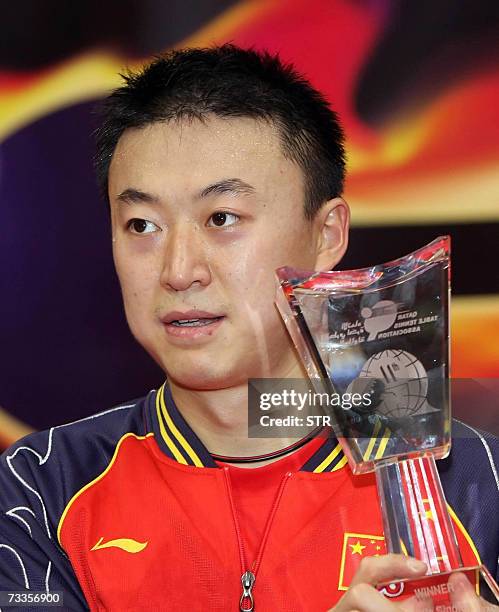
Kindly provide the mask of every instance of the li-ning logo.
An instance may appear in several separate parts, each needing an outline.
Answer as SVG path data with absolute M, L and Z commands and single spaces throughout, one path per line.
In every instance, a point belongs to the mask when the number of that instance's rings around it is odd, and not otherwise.
M 361 311 L 361 315 L 364 319 L 364 328 L 369 335 L 367 339 L 369 341 L 376 340 L 378 333 L 388 329 L 394 324 L 397 317 L 397 307 L 396 303 L 390 300 L 381 300 L 371 307 L 364 307 Z
M 103 542 L 103 537 L 101 537 L 95 545 L 91 549 L 91 551 L 94 551 L 106 548 L 110 548 L 113 547 L 121 549 L 129 553 L 135 554 L 140 552 L 145 549 L 149 542 L 139 542 L 133 539 L 129 538 L 121 538 L 110 540 L 106 542 Z

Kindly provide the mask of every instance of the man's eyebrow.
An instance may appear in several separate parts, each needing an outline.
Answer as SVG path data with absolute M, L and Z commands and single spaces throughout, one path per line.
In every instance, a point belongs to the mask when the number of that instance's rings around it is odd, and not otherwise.
M 199 199 L 214 195 L 220 194 L 247 195 L 251 195 L 255 193 L 255 188 L 242 180 L 237 178 L 232 178 L 228 179 L 224 179 L 216 182 L 202 189 L 196 197 Z
M 133 188 L 127 188 L 116 197 L 118 201 L 130 204 L 139 203 L 158 203 L 159 200 L 158 197 L 143 191 Z
M 244 195 L 250 195 L 255 193 L 255 188 L 241 179 L 235 178 L 221 180 L 211 184 L 204 188 L 196 195 L 196 199 L 201 199 L 213 195 L 221 194 Z M 129 204 L 142 203 L 151 204 L 155 204 L 160 201 L 158 197 L 135 188 L 128 188 L 117 195 L 117 201 Z

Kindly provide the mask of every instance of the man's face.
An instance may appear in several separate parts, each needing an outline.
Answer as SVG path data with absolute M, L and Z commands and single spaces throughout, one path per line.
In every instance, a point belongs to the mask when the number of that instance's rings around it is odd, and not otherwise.
M 296 356 L 275 305 L 274 269 L 286 265 L 312 270 L 316 265 L 317 225 L 304 219 L 304 191 L 302 170 L 283 156 L 276 129 L 269 124 L 245 118 L 227 120 L 212 117 L 205 122 L 156 123 L 141 129 L 129 129 L 120 138 L 110 167 L 109 189 L 112 217 L 114 258 L 123 293 L 127 318 L 133 334 L 176 384 L 197 390 L 223 388 L 243 383 L 250 377 L 285 376 L 296 364 Z

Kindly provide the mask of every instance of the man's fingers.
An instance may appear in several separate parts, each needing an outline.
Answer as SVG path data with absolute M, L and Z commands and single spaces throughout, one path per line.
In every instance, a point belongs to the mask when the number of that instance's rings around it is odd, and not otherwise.
M 427 568 L 425 563 L 414 558 L 396 554 L 389 554 L 377 557 L 367 557 L 363 558 L 357 571 L 352 581 L 351 586 L 358 584 L 365 583 L 373 585 L 380 583 L 398 579 L 418 577 L 425 574 Z
M 409 598 L 398 604 L 399 605 L 398 610 L 402 610 L 402 612 L 434 612 L 434 607 L 432 599 L 429 597 L 421 598 L 413 596 Z
M 413 578 L 424 575 L 427 569 L 426 564 L 413 558 L 395 554 L 390 554 L 377 557 L 367 557 L 363 558 L 347 592 L 334 609 L 334 612 L 394 612 L 398 610 L 416 610 L 415 602 L 407 602 L 406 608 L 390 601 L 381 594 L 374 586 L 380 583 L 394 581 L 398 579 Z
M 393 603 L 388 600 L 371 585 L 363 583 L 359 583 L 351 587 L 337 605 L 331 612 L 395 612 L 400 609 Z
M 474 588 L 466 576 L 459 573 L 451 575 L 448 582 L 453 608 L 458 612 L 480 612 L 484 609 L 478 596 L 477 596 Z
M 400 579 L 406 579 L 417 578 L 424 575 L 427 568 L 424 563 L 413 558 L 401 555 L 389 554 L 378 557 L 365 557 L 360 564 L 349 589 L 334 609 L 334 612 L 426 612 L 433 609 L 433 604 L 431 598 L 423 600 L 419 597 L 412 597 L 402 602 L 389 601 L 374 587 L 382 583 L 395 582 Z M 486 603 L 476 595 L 475 589 L 465 575 L 458 573 L 449 576 L 449 590 L 453 609 L 457 612 L 483 612 L 495 609 L 499 612 L 499 608 Z

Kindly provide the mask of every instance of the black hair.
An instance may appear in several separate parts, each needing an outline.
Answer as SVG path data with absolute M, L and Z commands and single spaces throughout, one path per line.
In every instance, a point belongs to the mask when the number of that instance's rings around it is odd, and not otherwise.
M 272 122 L 279 131 L 284 156 L 299 165 L 304 175 L 305 193 L 304 210 L 306 218 L 311 219 L 326 201 L 342 194 L 345 171 L 345 157 L 343 132 L 336 114 L 325 99 L 292 65 L 283 63 L 277 55 L 238 47 L 230 43 L 211 48 L 190 48 L 171 51 L 157 58 L 140 72 L 122 75 L 125 84 L 112 92 L 104 101 L 101 108 L 102 125 L 96 132 L 97 151 L 95 163 L 99 184 L 106 198 L 109 167 L 118 140 L 126 129 L 142 127 L 152 123 L 188 119 L 204 120 L 213 115 L 224 118 L 246 117 Z

